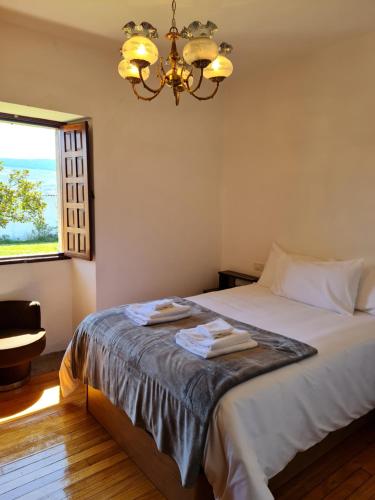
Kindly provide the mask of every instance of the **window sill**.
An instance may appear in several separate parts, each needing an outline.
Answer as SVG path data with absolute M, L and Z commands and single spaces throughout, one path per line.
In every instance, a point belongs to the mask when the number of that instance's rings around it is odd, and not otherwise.
M 19 264 L 31 263 L 44 262 L 56 261 L 61 260 L 67 260 L 71 258 L 62 253 L 57 253 L 55 254 L 49 254 L 29 256 L 0 257 L 0 265 Z

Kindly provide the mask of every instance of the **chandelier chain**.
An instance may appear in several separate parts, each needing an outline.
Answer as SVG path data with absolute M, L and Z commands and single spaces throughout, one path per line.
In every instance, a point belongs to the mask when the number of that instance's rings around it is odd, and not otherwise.
M 176 9 L 176 0 L 172 0 L 172 14 L 173 12 L 172 21 L 172 27 L 175 28 L 176 28 L 176 21 L 175 17 Z

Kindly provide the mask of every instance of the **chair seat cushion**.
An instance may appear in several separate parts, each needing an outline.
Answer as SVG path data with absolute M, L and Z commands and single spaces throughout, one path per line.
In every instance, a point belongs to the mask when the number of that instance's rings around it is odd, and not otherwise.
M 0 367 L 10 366 L 27 361 L 39 355 L 44 349 L 46 341 L 45 337 L 47 333 L 42 329 L 8 329 L 6 330 L 0 330 Z

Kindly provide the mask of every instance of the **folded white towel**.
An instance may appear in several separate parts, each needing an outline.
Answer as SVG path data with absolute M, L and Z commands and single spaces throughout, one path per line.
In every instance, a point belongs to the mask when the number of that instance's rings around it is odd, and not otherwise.
M 191 312 L 190 308 L 181 310 L 173 310 L 173 312 L 169 314 L 158 314 L 160 315 L 153 314 L 149 316 L 137 313 L 128 308 L 126 311 L 126 315 L 134 322 L 139 325 L 152 325 L 160 323 L 164 323 L 179 320 L 190 316 Z
M 258 345 L 252 338 L 248 331 L 234 328 L 231 324 L 220 318 L 211 322 L 188 329 L 182 329 L 178 331 L 175 337 L 177 344 L 193 353 L 205 358 L 209 358 L 232 352 L 239 351 L 255 347 Z
M 258 345 L 256 341 L 252 340 L 242 343 L 230 346 L 224 347 L 220 349 L 212 350 L 209 348 L 199 345 L 198 343 L 192 342 L 187 338 L 183 336 L 178 337 L 176 334 L 176 343 L 181 347 L 187 350 L 192 353 L 197 355 L 203 358 L 207 359 L 215 357 L 234 352 L 242 351 L 256 347 Z
M 197 325 L 196 329 L 200 334 L 205 336 L 209 338 L 218 338 L 227 335 L 231 333 L 233 329 L 232 325 L 220 318 L 217 319 L 202 325 Z
M 182 329 L 177 332 L 176 337 L 180 338 L 182 337 L 193 343 L 199 344 L 199 346 L 207 348 L 214 350 L 234 345 L 238 345 L 245 342 L 251 341 L 252 337 L 248 331 L 239 329 L 232 328 L 232 332 L 223 337 L 216 338 L 210 338 L 205 336 L 200 333 L 198 327 L 187 329 Z
M 140 306 L 143 310 L 149 312 L 160 311 L 169 307 L 173 307 L 173 300 L 171 299 L 160 299 L 162 300 L 157 300 L 149 302 L 142 304 L 133 304 L 133 306 Z
M 153 305 L 149 306 L 150 303 L 132 304 L 128 305 L 126 309 L 127 313 L 131 313 L 151 319 L 155 319 L 160 318 L 164 316 L 170 316 L 175 314 L 179 314 L 185 312 L 190 311 L 190 306 L 184 305 L 179 304 L 172 301 L 171 304 L 161 308 L 162 309 L 157 309 L 153 308 Z

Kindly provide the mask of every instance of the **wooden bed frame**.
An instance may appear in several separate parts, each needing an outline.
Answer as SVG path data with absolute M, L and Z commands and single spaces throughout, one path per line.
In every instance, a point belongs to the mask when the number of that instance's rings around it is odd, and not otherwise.
M 87 410 L 108 432 L 168 500 L 210 500 L 214 498 L 211 487 L 202 471 L 196 484 L 193 488 L 186 489 L 181 486 L 179 470 L 174 460 L 165 454 L 158 451 L 152 436 L 142 429 L 133 425 L 128 417 L 123 411 L 112 404 L 102 392 L 87 385 Z M 342 429 L 333 432 L 318 444 L 302 453 L 300 453 L 289 463 L 285 469 L 271 479 L 269 483 L 271 490 L 275 490 L 298 474 L 370 420 L 375 422 L 375 410 Z
M 181 484 L 179 470 L 175 461 L 164 453 L 159 452 L 151 435 L 142 429 L 134 426 L 128 417 L 123 411 L 112 404 L 101 391 L 88 386 L 87 391 L 87 410 L 108 432 L 167 499 L 172 500 L 214 500 L 211 486 L 202 472 L 194 488 L 184 489 Z

